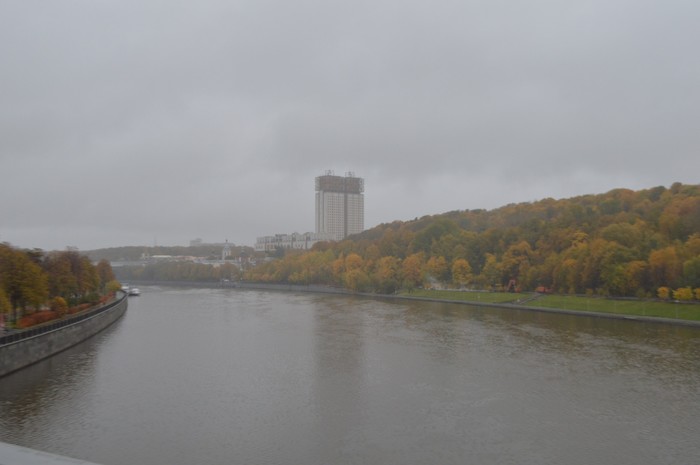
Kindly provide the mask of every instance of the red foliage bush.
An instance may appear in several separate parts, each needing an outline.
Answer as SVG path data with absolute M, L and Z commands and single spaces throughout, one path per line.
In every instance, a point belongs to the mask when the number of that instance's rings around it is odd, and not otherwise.
M 20 328 L 26 328 L 49 321 L 56 319 L 60 317 L 57 311 L 44 310 L 23 317 L 18 320 L 17 325 Z

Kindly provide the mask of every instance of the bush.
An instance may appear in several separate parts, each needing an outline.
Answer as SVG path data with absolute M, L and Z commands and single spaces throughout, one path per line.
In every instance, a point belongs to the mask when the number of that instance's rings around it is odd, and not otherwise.
M 66 314 L 68 309 L 68 305 L 65 299 L 59 296 L 53 298 L 50 302 L 50 309 L 56 313 L 61 316 Z
M 684 301 L 688 301 L 692 300 L 693 296 L 693 292 L 691 288 L 687 287 L 688 288 L 680 288 L 673 291 L 673 298 L 677 300 Z
M 60 316 L 57 312 L 49 310 L 43 310 L 23 317 L 18 320 L 17 325 L 18 328 L 26 328 L 60 318 Z

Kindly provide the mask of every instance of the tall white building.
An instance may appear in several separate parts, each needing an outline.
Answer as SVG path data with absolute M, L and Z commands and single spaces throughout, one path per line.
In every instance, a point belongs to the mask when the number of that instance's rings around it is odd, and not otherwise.
M 330 234 L 336 240 L 341 240 L 350 235 L 362 232 L 364 228 L 364 179 L 355 177 L 353 172 L 349 172 L 344 176 L 336 176 L 330 170 L 326 174 L 315 179 L 316 191 L 316 234 Z

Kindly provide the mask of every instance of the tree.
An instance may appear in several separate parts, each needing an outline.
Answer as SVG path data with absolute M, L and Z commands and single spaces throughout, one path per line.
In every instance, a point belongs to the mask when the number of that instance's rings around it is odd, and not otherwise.
M 468 284 L 472 281 L 473 277 L 472 270 L 471 266 L 467 260 L 463 258 L 454 260 L 452 267 L 452 274 L 453 282 L 458 286 L 462 287 Z
M 530 266 L 530 262 L 533 252 L 531 247 L 527 241 L 521 241 L 510 246 L 505 252 L 501 261 L 502 281 L 513 279 L 520 279 L 520 277 L 525 275 Z
M 107 283 L 111 281 L 115 280 L 115 278 L 110 262 L 104 259 L 103 259 L 98 262 L 96 266 L 96 270 L 99 280 L 99 287 L 101 292 L 105 292 Z
M 48 255 L 45 260 L 44 267 L 48 276 L 48 280 L 49 292 L 51 296 L 60 296 L 67 300 L 72 300 L 79 292 L 77 276 L 73 273 L 72 264 L 69 256 L 63 252 L 55 252 Z
M 398 288 L 399 284 L 398 280 L 399 276 L 400 262 L 398 258 L 390 256 L 386 256 L 379 259 L 373 276 L 377 290 L 381 293 L 390 294 L 395 293 Z
M 370 280 L 366 273 L 362 270 L 358 268 L 355 268 L 351 270 L 346 272 L 344 276 L 344 283 L 347 288 L 354 291 L 359 292 L 363 292 L 368 290 L 370 284 Z
M 26 310 L 29 306 L 37 308 L 47 301 L 48 294 L 46 274 L 27 254 L 20 250 L 16 250 L 5 244 L 0 244 L 0 284 L 13 309 L 19 309 Z
M 12 310 L 12 306 L 10 302 L 5 293 L 4 289 L 0 288 L 0 317 L 4 317 L 4 315 L 10 314 Z
M 698 256 L 683 262 L 683 281 L 687 286 L 694 287 L 700 287 L 700 256 Z
M 653 251 L 649 256 L 650 276 L 653 285 L 658 286 L 665 286 L 674 287 L 679 283 L 682 273 L 682 265 L 674 246 L 670 246 L 662 249 Z
M 445 283 L 449 280 L 450 272 L 446 259 L 442 256 L 437 257 L 431 256 L 427 262 L 425 266 L 425 270 L 429 278 L 431 278 L 438 281 L 438 282 Z
M 495 255 L 487 253 L 485 263 L 479 276 L 479 282 L 484 286 L 488 288 L 497 286 L 502 284 L 501 279 L 501 272 L 498 261 Z M 454 271 L 453 273 L 453 280 L 454 278 Z
M 423 279 L 423 252 L 415 253 L 404 259 L 401 265 L 401 273 L 404 285 L 407 289 L 411 290 L 422 285 Z

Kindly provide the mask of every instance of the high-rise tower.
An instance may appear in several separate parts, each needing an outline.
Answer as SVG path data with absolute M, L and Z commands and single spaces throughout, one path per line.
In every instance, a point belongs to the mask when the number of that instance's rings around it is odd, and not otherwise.
M 351 171 L 342 176 L 335 176 L 332 171 L 327 171 L 325 175 L 316 177 L 315 181 L 316 191 L 316 233 L 332 234 L 335 240 L 341 240 L 350 235 L 364 231 L 364 179 L 356 177 Z

